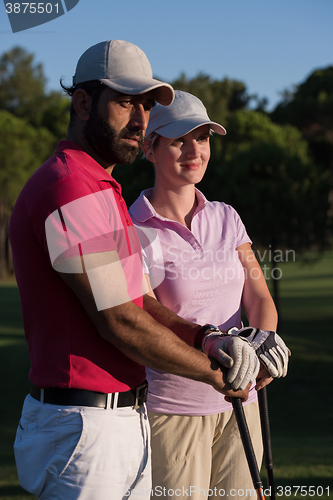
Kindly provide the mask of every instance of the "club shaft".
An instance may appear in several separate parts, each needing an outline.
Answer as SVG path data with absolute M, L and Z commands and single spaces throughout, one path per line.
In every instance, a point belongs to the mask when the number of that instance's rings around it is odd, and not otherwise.
M 275 500 L 275 490 L 273 472 L 273 461 L 272 454 L 271 437 L 269 419 L 268 407 L 267 396 L 267 391 L 265 386 L 258 393 L 258 398 L 261 424 L 262 434 L 264 453 L 264 458 L 267 477 L 267 484 L 270 491 L 270 500 Z
M 248 464 L 254 488 L 257 492 L 258 498 L 263 499 L 264 497 L 262 491 L 262 482 L 261 480 L 257 462 L 254 451 L 251 438 L 247 424 L 242 403 L 240 398 L 231 398 L 232 402 L 233 408 L 236 418 L 242 441 Z

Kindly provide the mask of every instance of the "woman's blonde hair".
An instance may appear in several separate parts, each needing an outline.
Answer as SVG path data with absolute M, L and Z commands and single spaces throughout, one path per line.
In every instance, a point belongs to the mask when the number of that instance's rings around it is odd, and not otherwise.
M 142 148 L 143 154 L 143 158 L 147 159 L 150 162 L 149 157 L 153 151 L 155 146 L 156 146 L 155 141 L 161 136 L 155 132 L 152 132 L 149 136 L 145 138 L 144 143 Z

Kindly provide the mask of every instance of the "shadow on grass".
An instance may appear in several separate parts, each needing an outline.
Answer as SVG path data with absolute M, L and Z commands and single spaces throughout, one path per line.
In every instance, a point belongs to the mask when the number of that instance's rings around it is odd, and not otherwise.
M 0 487 L 0 498 L 4 500 L 24 500 L 28 499 L 30 500 L 38 498 L 28 493 L 24 489 L 19 486 L 15 486 L 9 485 L 10 486 L 6 486 Z
M 288 437 L 295 447 L 296 455 L 293 453 L 294 464 L 300 462 L 305 453 L 309 464 L 311 464 L 315 454 L 315 448 L 311 453 L 311 447 L 305 452 L 304 448 L 307 438 L 313 438 L 312 446 L 321 449 L 321 453 L 325 454 L 325 445 L 332 455 L 330 462 L 333 477 L 333 445 L 331 440 L 333 423 L 333 402 L 331 384 L 331 375 L 333 367 L 333 359 L 332 312 L 330 317 L 310 321 L 304 320 L 300 317 L 293 320 L 286 318 L 283 324 L 283 331 L 279 333 L 284 338 L 292 353 L 290 359 L 287 377 L 274 380 L 267 388 L 272 437 Z M 290 447 L 287 455 L 291 455 Z M 287 441 L 283 447 L 286 449 Z M 294 436 L 298 436 L 295 442 Z M 328 460 L 330 454 L 326 454 Z
M 302 276 L 304 275 L 296 276 L 283 276 L 283 282 L 294 282 L 305 281 L 322 280 L 326 280 L 330 279 L 330 281 L 333 277 L 333 272 L 327 273 L 326 271 L 324 275 L 324 273 L 319 273 L 314 275 L 310 275 Z
M 6 329 L 5 333 L 1 333 L 1 328 L 0 331 L 0 342 L 3 341 L 8 342 L 6 343 L 13 341 L 13 343 L 15 342 L 22 341 L 22 343 L 25 343 L 25 339 L 23 331 L 22 329 L 22 332 L 16 330 L 11 332 Z
M 36 498 L 35 496 L 29 493 L 20 486 L 17 475 L 15 464 L 11 465 L 8 464 L 0 467 L 0 499 L 17 500 L 23 500 L 27 499 L 31 500 Z
M 18 288 L 15 286 L 4 286 L 0 284 L 0 294 L 1 316 L 1 326 L 2 328 L 7 326 L 11 329 L 19 328 L 23 330 L 22 314 L 21 311 L 20 300 Z
M 13 445 L 17 426 L 19 421 L 24 400 L 30 389 L 30 383 L 28 378 L 28 374 L 30 367 L 30 360 L 28 354 L 28 350 L 25 342 L 8 345 L 0 347 L 0 364 L 2 373 L 1 382 L 2 401 L 6 401 L 6 405 L 3 405 L 0 417 L 0 440 L 1 444 L 0 451 L 0 465 L 14 464 Z
M 302 324 L 302 317 L 307 315 L 308 311 L 307 312 L 305 301 L 303 297 L 296 297 L 288 296 L 288 292 L 286 292 L 287 298 L 285 299 L 284 306 L 282 312 L 283 316 L 288 318 L 288 316 L 292 318 L 295 314 L 295 312 L 298 314 L 297 323 L 292 326 L 299 328 L 302 325 L 305 332 L 309 329 L 304 327 Z M 316 317 L 318 314 L 318 310 L 317 308 L 327 316 L 332 318 L 332 298 L 321 294 L 317 295 L 314 295 L 311 300 L 312 306 L 315 310 Z M 314 327 L 319 319 L 320 322 L 320 318 L 312 318 L 313 325 Z M 292 322 L 292 319 L 289 319 L 287 323 Z M 314 288 L 313 293 L 317 292 Z M 313 317 L 313 312 L 311 313 Z M 325 321 L 325 318 L 322 319 Z

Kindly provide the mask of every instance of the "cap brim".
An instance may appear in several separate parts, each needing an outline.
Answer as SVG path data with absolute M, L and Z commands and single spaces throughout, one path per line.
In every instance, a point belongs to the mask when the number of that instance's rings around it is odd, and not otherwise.
M 174 98 L 174 90 L 172 86 L 168 84 L 155 79 L 142 77 L 134 77 L 132 76 L 128 78 L 124 77 L 112 79 L 99 79 L 103 84 L 119 92 L 132 95 L 140 95 L 150 91 L 154 91 L 154 99 L 162 105 L 167 106 L 173 102 Z
M 212 130 L 217 133 L 221 135 L 226 135 L 226 129 L 222 126 L 215 122 L 209 121 L 203 121 L 195 117 L 191 118 L 187 118 L 183 120 L 176 121 L 167 125 L 161 127 L 154 130 L 157 134 L 170 139 L 174 139 L 185 135 L 197 128 L 204 125 L 209 125 Z M 148 123 L 147 136 L 149 135 L 149 125 Z

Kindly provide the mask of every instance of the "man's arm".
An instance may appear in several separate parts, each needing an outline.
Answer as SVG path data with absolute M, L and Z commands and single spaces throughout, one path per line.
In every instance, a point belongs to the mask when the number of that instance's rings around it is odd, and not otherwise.
M 189 345 L 197 347 L 195 343 L 201 345 L 202 350 L 210 357 L 215 359 L 220 364 L 227 368 L 227 381 L 232 385 L 233 389 L 245 388 L 249 382 L 252 384 L 256 377 L 260 365 L 253 348 L 242 340 L 233 336 L 223 336 L 219 329 L 210 325 L 205 325 L 206 329 L 200 332 L 201 339 L 198 339 L 198 329 L 201 330 L 200 326 L 187 321 L 181 318 L 158 302 L 154 293 L 150 285 L 149 275 L 145 275 L 147 279 L 148 290 L 148 294 L 144 296 L 144 308 L 159 322 L 166 326 Z
M 144 310 L 138 307 L 128 298 L 126 280 L 116 251 L 108 254 L 95 254 L 81 258 L 83 272 L 68 272 L 72 269 L 78 269 L 77 262 L 67 266 L 66 272 L 58 273 L 76 295 L 101 336 L 111 343 L 131 359 L 143 365 L 156 369 L 210 384 L 217 390 L 225 395 L 237 396 L 247 400 L 248 390 L 234 392 L 226 381 L 224 373 L 219 365 L 204 354 L 189 346 L 170 330 L 161 324 Z M 112 306 L 98 310 L 98 301 L 95 293 L 99 294 L 98 299 L 102 300 L 104 294 L 108 294 L 108 302 Z M 171 323 L 176 323 L 174 315 L 170 313 L 172 317 Z M 110 276 L 107 275 L 106 269 L 110 270 Z M 96 263 L 104 265 L 96 268 Z M 197 330 L 198 326 L 194 326 L 192 330 Z
M 196 334 L 201 327 L 202 326 L 190 322 L 182 318 L 172 311 L 164 306 L 157 300 L 153 290 L 152 290 L 148 274 L 143 274 L 146 281 L 148 292 L 143 297 L 143 309 L 147 312 L 159 323 L 163 324 L 185 342 L 192 347 L 194 346 L 194 341 Z

